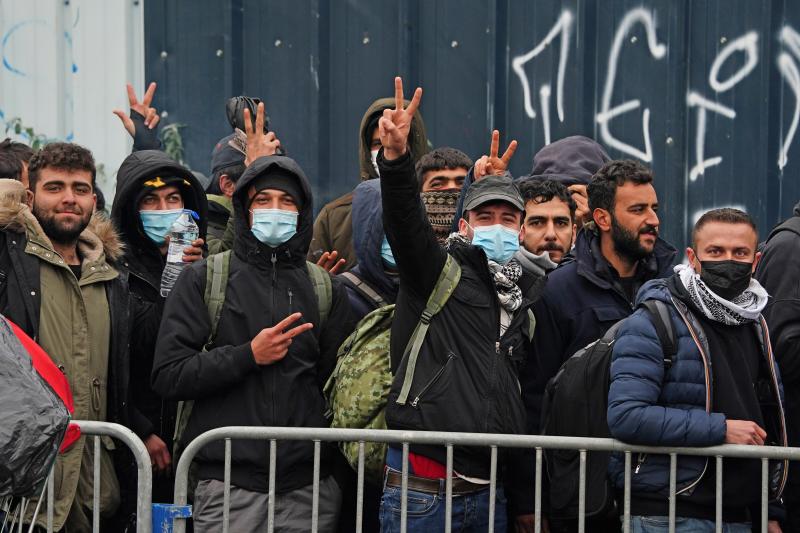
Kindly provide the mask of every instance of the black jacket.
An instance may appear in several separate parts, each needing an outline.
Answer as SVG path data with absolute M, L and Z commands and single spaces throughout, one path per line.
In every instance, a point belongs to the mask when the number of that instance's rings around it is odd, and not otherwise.
M 541 297 L 533 306 L 536 320 L 533 348 L 535 354 L 536 378 L 525 383 L 529 428 L 530 433 L 538 433 L 541 408 L 541 397 L 547 382 L 555 375 L 562 364 L 578 350 L 601 337 L 611 325 L 631 314 L 634 309 L 634 303 L 629 301 L 610 265 L 601 254 L 599 243 L 600 239 L 590 225 L 584 227 L 579 233 L 575 243 L 573 260 L 564 262 L 548 275 L 548 279 Z M 637 270 L 639 286 L 652 279 L 666 277 L 671 274 L 676 251 L 672 246 L 659 238 L 656 242 L 653 254 L 639 263 Z
M 293 312 L 302 311 L 303 319 L 319 326 L 318 303 L 308 273 L 305 259 L 312 232 L 312 196 L 309 183 L 299 166 L 288 157 L 261 157 L 249 167 L 238 182 L 233 201 L 236 232 L 225 299 L 215 339 L 206 352 L 202 351 L 211 327 L 204 296 L 206 281 L 206 260 L 194 263 L 181 274 L 167 301 L 157 343 L 153 374 L 153 389 L 168 398 L 195 401 L 186 431 L 186 442 L 205 431 L 222 426 L 260 426 L 327 427 L 328 423 L 324 416 L 325 404 L 321 390 L 335 363 L 338 348 L 353 327 L 345 289 L 334 279 L 332 307 L 326 324 L 295 337 L 285 358 L 271 365 L 260 366 L 255 363 L 250 343 L 262 329 L 271 327 Z M 269 171 L 271 167 L 278 167 L 295 175 L 306 197 L 298 218 L 297 233 L 286 243 L 274 249 L 259 242 L 248 228 L 247 190 L 254 178 Z M 234 485 L 253 491 L 268 492 L 269 446 L 263 441 L 234 440 L 232 444 L 233 459 L 231 478 Z M 278 448 L 276 480 L 279 493 L 311 484 L 313 469 L 313 443 L 296 441 L 281 443 Z M 199 479 L 224 479 L 224 444 L 217 442 L 207 446 L 197 455 Z
M 775 353 L 785 388 L 789 446 L 800 446 L 800 202 L 794 207 L 794 216 L 773 230 L 762 251 L 763 255 L 756 271 L 756 277 L 770 295 L 770 300 L 763 313 L 769 327 Z M 790 468 L 789 484 L 800 485 L 800 464 L 792 461 Z
M 525 414 L 518 381 L 518 365 L 525 360 L 525 336 L 528 300 L 515 314 L 505 334 L 499 338 L 500 305 L 485 253 L 479 247 L 464 245 L 451 249 L 450 253 L 461 267 L 461 279 L 446 305 L 433 319 L 418 358 L 408 403 L 400 406 L 396 401 L 404 378 L 407 361 L 400 359 L 446 261 L 446 252 L 437 242 L 420 199 L 412 159 L 408 154 L 394 161 L 385 161 L 381 152 L 379 161 L 385 231 L 399 269 L 400 286 L 392 328 L 391 343 L 392 368 L 395 375 L 386 407 L 387 427 L 398 429 L 523 434 L 525 427 Z M 514 513 L 532 512 L 533 488 L 531 477 L 517 483 L 525 474 L 532 474 L 532 460 L 524 466 L 508 467 L 521 454 L 508 451 L 504 476 L 509 500 Z M 454 453 L 454 469 L 463 475 L 487 479 L 490 475 L 490 448 L 455 448 Z M 445 448 L 440 446 L 411 445 L 412 451 L 445 464 Z
M 0 227 L 4 228 L 0 233 L 0 313 L 16 324 L 32 338 L 38 341 L 41 304 L 40 275 L 40 260 L 35 256 L 25 252 L 27 241 L 21 210 L 12 205 L 11 198 L 1 198 L 0 203 Z M 105 283 L 109 309 L 111 314 L 111 328 L 108 371 L 107 419 L 127 426 L 141 437 L 145 436 L 147 421 L 136 409 L 131 407 L 129 397 L 130 362 L 129 356 L 130 325 L 128 288 L 125 270 L 120 270 L 120 275 L 111 281 Z M 88 228 L 109 236 L 104 244 L 116 239 L 110 224 L 95 214 Z M 114 266 L 120 251 L 115 243 L 112 250 L 108 245 L 105 250 L 107 261 Z M 100 231 L 98 225 L 107 226 Z
M 149 423 L 143 435 L 157 434 L 171 450 L 177 402 L 166 402 L 152 390 L 150 383 L 156 339 L 162 316 L 164 300 L 160 295 L 160 278 L 166 262 L 159 249 L 144 233 L 138 211 L 137 197 L 143 188 L 143 182 L 156 176 L 178 176 L 189 182 L 188 186 L 180 187 L 186 209 L 193 209 L 201 217 L 198 223 L 201 238 L 205 239 L 207 223 L 207 205 L 203 188 L 190 171 L 159 150 L 142 150 L 131 154 L 123 162 L 118 171 L 115 198 L 111 213 L 111 218 L 126 245 L 125 254 L 120 263 L 127 270 L 131 297 L 131 313 L 136 323 L 136 329 L 131 340 L 131 400 L 144 415 Z

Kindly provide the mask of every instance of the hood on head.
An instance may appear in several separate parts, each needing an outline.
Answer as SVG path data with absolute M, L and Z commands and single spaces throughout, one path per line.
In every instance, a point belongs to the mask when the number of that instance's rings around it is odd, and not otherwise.
M 378 177 L 372 164 L 370 146 L 371 138 L 367 137 L 367 129 L 373 116 L 381 115 L 385 109 L 394 109 L 395 103 L 394 98 L 381 98 L 373 102 L 362 117 L 359 129 L 359 153 L 360 175 L 361 180 L 373 179 Z M 414 164 L 425 154 L 429 151 L 428 141 L 425 126 L 418 108 L 412 120 L 409 142 Z M 409 101 L 405 100 L 405 106 L 410 105 Z
M 259 158 L 249 166 L 237 182 L 232 201 L 234 211 L 235 233 L 235 249 L 243 250 L 245 254 L 253 250 L 274 250 L 267 245 L 260 242 L 253 234 L 250 229 L 249 216 L 248 190 L 255 179 L 270 172 L 275 167 L 297 180 L 300 188 L 304 195 L 302 206 L 298 214 L 297 233 L 283 245 L 279 246 L 277 250 L 286 249 L 291 256 L 293 262 L 304 263 L 307 252 L 311 242 L 313 226 L 313 197 L 309 181 L 301 168 L 293 159 L 283 156 L 268 156 Z
M 538 179 L 552 179 L 560 182 L 567 186 L 577 184 L 587 185 L 593 176 L 610 158 L 601 145 L 587 137 L 577 135 L 558 140 L 544 147 L 534 156 L 531 176 Z
M 130 154 L 123 162 L 117 174 L 116 192 L 110 215 L 123 240 L 130 248 L 137 249 L 157 248 L 144 233 L 135 200 L 144 187 L 144 182 L 156 176 L 175 176 L 183 178 L 189 185 L 181 188 L 185 208 L 195 211 L 200 217 L 198 224 L 201 238 L 205 239 L 206 235 L 208 212 L 207 202 L 203 186 L 190 170 L 175 161 L 160 150 L 142 150 Z
M 381 256 L 381 247 L 384 236 L 380 180 L 368 180 L 358 185 L 354 190 L 352 210 L 353 241 L 357 259 L 357 264 L 355 268 L 357 274 L 383 292 L 388 294 L 396 291 L 397 280 L 391 278 L 386 274 Z
M 800 216 L 800 203 L 799 201 L 797 205 L 795 205 L 793 212 L 795 216 Z

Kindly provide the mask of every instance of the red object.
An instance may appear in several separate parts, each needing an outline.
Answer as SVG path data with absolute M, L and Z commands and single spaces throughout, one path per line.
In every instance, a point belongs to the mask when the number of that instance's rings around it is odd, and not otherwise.
M 409 462 L 414 476 L 435 479 L 441 479 L 446 478 L 446 466 L 438 462 L 421 455 L 409 453 Z
M 7 319 L 13 331 L 32 359 L 33 365 L 37 372 L 50 386 L 63 402 L 72 416 L 74 412 L 74 405 L 71 390 L 67 379 L 64 374 L 41 347 L 14 323 Z M 80 436 L 80 427 L 70 422 L 60 448 L 62 453 L 75 443 Z

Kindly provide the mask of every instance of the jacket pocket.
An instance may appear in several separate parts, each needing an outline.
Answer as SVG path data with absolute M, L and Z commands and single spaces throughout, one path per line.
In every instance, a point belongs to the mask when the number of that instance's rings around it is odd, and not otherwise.
M 456 357 L 453 351 L 449 352 L 446 360 L 442 366 L 437 371 L 416 394 L 410 405 L 415 408 L 419 408 L 418 406 L 420 401 L 442 377 L 448 368 Z

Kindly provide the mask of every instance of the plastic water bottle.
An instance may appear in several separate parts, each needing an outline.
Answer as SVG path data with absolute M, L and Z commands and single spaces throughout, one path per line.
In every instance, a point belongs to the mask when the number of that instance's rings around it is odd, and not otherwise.
M 199 228 L 194 220 L 199 220 L 199 216 L 193 211 L 185 209 L 173 224 L 170 231 L 170 238 L 165 267 L 162 274 L 160 288 L 160 293 L 162 297 L 167 297 L 171 291 L 179 275 L 188 263 L 183 261 L 183 257 L 185 248 L 191 246 L 194 241 L 199 237 Z

